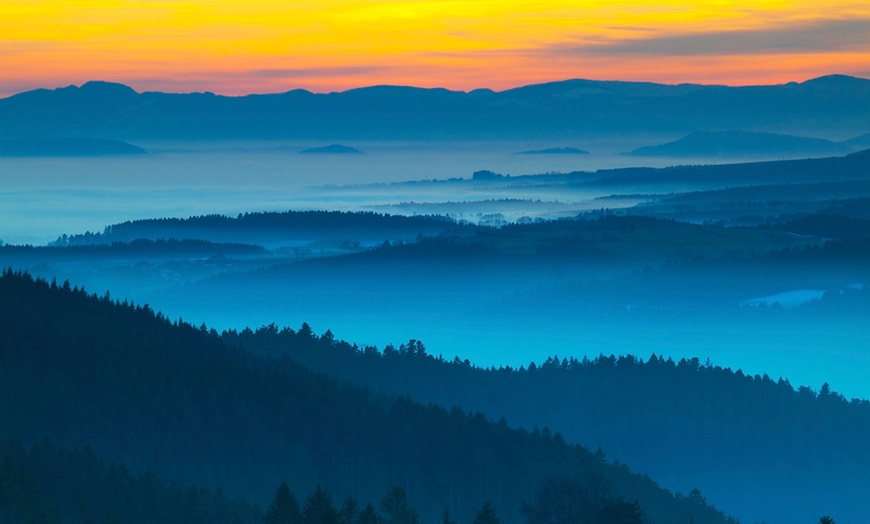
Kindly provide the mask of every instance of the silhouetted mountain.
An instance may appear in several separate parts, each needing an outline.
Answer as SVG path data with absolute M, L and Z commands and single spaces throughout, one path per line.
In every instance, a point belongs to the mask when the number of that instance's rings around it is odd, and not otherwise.
M 250 355 L 228 336 L 226 344 L 214 330 L 169 320 L 145 306 L 123 305 L 69 286 L 34 280 L 26 274 L 4 271 L 0 281 L 0 423 L 5 438 L 18 438 L 25 447 L 47 436 L 62 446 L 87 446 L 105 460 L 127 464 L 136 475 L 147 469 L 166 480 L 193 484 L 265 505 L 281 480 L 302 494 L 318 482 L 335 496 L 352 494 L 361 501 L 378 501 L 390 486 L 404 486 L 410 502 L 427 522 L 433 522 L 448 506 L 465 522 L 487 500 L 493 501 L 504 523 L 521 522 L 520 508 L 547 479 L 570 477 L 597 488 L 599 494 L 592 502 L 631 508 L 637 499 L 646 523 L 724 523 L 730 521 L 698 496 L 675 496 L 622 465 L 610 464 L 581 446 L 569 445 L 548 430 L 523 431 L 487 421 L 483 415 L 418 404 L 404 397 L 386 397 L 313 373 L 291 359 L 274 360 Z M 333 343 L 331 332 L 317 338 L 306 324 L 299 331 L 264 329 L 310 348 Z
M 299 152 L 302 154 L 363 154 L 363 151 L 355 148 L 338 144 L 333 144 L 326 146 L 305 149 Z
M 685 133 L 700 130 L 750 129 L 824 136 L 829 133 L 850 135 L 866 132 L 870 109 L 870 80 L 837 76 L 784 85 L 736 87 L 572 80 L 523 87 L 499 92 L 481 89 L 468 92 L 388 86 L 377 86 L 321 95 L 299 89 L 281 94 L 224 97 L 209 93 L 173 94 L 150 92 L 138 94 L 123 85 L 95 82 L 53 90 L 35 90 L 0 100 L 0 137 L 79 136 L 122 139 L 147 138 L 366 138 L 370 139 L 551 137 L 560 138 L 606 134 L 652 132 Z
M 589 154 L 589 152 L 581 149 L 569 147 L 548 148 L 539 150 L 532 150 L 519 152 L 515 154 L 528 155 L 584 155 Z
M 833 156 L 847 154 L 853 150 L 848 146 L 822 139 L 763 133 L 757 133 L 741 131 L 721 131 L 717 132 L 694 132 L 679 140 L 656 146 L 647 146 L 635 149 L 626 154 L 641 156 L 704 157 L 765 156 L 771 157 L 820 156 Z
M 131 144 L 116 140 L 81 138 L 23 138 L 21 139 L 12 139 L 0 140 L 0 157 L 6 156 L 17 157 L 59 156 L 94 156 L 144 154 L 145 150 Z

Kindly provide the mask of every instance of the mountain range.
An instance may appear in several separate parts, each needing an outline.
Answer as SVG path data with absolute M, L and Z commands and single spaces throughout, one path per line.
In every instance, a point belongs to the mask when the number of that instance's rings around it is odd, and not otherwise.
M 176 94 L 155 92 L 139 93 L 125 85 L 100 81 L 55 89 L 39 89 L 0 99 L 0 138 L 55 137 L 59 136 L 116 139 L 252 139 L 283 138 L 452 139 L 557 138 L 646 133 L 686 134 L 694 131 L 735 129 L 816 136 L 844 140 L 867 132 L 870 113 L 870 80 L 834 74 L 794 84 L 740 87 L 689 84 L 673 85 L 634 82 L 573 80 L 533 85 L 498 92 L 482 88 L 468 92 L 396 86 L 376 86 L 322 94 L 297 89 L 286 93 L 232 97 L 205 93 Z

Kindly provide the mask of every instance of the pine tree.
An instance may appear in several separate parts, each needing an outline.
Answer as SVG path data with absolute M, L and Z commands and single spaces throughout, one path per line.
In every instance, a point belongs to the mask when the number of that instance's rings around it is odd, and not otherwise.
M 493 506 L 490 501 L 486 501 L 476 514 L 474 524 L 500 524 L 500 520 L 496 514 Z
M 275 497 L 273 501 L 267 510 L 263 520 L 264 524 L 302 524 L 302 518 L 299 504 L 286 482 L 282 482 L 277 489 Z
M 358 515 L 359 515 L 360 511 L 358 502 L 352 497 L 348 495 L 339 511 L 340 524 L 356 524 Z
M 381 509 L 383 513 L 383 521 L 387 524 L 419 524 L 419 519 L 414 510 L 409 506 L 405 492 L 401 487 L 395 486 L 388 491 L 381 502 Z
M 339 524 L 339 515 L 333 503 L 331 496 L 318 484 L 312 493 L 307 499 L 302 514 L 302 519 L 304 524 Z
M 382 524 L 383 520 L 377 512 L 373 505 L 369 502 L 363 509 L 360 513 L 357 519 L 356 524 Z

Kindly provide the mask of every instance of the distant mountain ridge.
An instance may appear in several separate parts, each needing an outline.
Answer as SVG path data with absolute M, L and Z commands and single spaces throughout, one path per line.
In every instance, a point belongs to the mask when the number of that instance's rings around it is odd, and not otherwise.
M 659 145 L 640 147 L 627 154 L 638 156 L 671 156 L 675 157 L 692 156 L 762 156 L 777 155 L 781 156 L 820 155 L 841 155 L 852 152 L 852 148 L 845 144 L 822 139 L 767 133 L 760 133 L 735 130 L 717 132 L 701 131 L 694 132 L 678 140 Z
M 137 146 L 121 141 L 116 140 L 85 138 L 70 138 L 59 137 L 55 138 L 27 138 L 0 140 L 0 156 L 19 157 L 70 156 L 93 156 L 146 154 L 145 150 Z
M 0 99 L 0 138 L 68 136 L 120 139 L 266 138 L 393 139 L 420 138 L 432 139 L 546 137 L 553 138 L 641 132 L 689 133 L 698 130 L 747 129 L 821 136 L 835 131 L 845 137 L 866 133 L 870 114 L 870 80 L 837 75 L 797 83 L 769 86 L 734 87 L 690 84 L 670 85 L 636 82 L 570 80 L 528 86 L 497 92 L 482 88 L 468 92 L 395 86 L 376 86 L 325 94 L 296 90 L 275 94 L 229 97 L 208 93 L 174 94 L 155 92 L 138 93 L 126 85 L 104 82 L 93 82 L 51 90 L 39 89 Z

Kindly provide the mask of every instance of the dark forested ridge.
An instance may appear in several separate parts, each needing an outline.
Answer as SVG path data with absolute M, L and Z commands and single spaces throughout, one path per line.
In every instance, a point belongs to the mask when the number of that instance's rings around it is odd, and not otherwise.
M 232 217 L 221 215 L 198 216 L 187 218 L 167 218 L 130 221 L 108 226 L 101 232 L 67 235 L 60 236 L 52 245 L 59 246 L 102 244 L 117 242 L 128 242 L 139 239 L 193 239 L 217 242 L 240 242 L 244 243 L 298 241 L 327 238 L 340 239 L 360 239 L 365 240 L 408 237 L 413 239 L 418 235 L 429 235 L 457 229 L 459 225 L 449 218 L 438 216 L 415 216 L 411 217 L 363 212 L 318 211 L 289 211 L 248 213 Z
M 600 356 L 594 359 L 554 358 L 526 367 L 481 369 L 466 360 L 429 355 L 417 339 L 379 351 L 375 348 L 359 348 L 333 339 L 330 333 L 313 340 L 293 331 L 268 325 L 255 331 L 224 333 L 223 340 L 243 346 L 256 353 L 287 356 L 313 369 L 391 393 L 407 394 L 422 401 L 467 406 L 527 428 L 548 424 L 571 441 L 594 447 L 599 445 L 621 460 L 638 465 L 654 476 L 673 479 L 697 478 L 733 502 L 741 499 L 747 507 L 764 508 L 772 520 L 798 522 L 805 515 L 832 513 L 849 522 L 858 522 L 865 515 L 870 466 L 870 401 L 844 398 L 825 384 L 816 390 L 766 376 L 753 376 L 693 359 L 676 362 L 653 354 L 646 361 L 630 356 Z
M 26 449 L 47 436 L 61 446 L 88 446 L 97 457 L 130 467 L 134 485 L 146 470 L 161 479 L 195 485 L 265 506 L 281 481 L 287 481 L 295 493 L 307 493 L 319 482 L 337 501 L 350 494 L 363 503 L 381 500 L 392 486 L 402 486 L 423 522 L 433 522 L 449 507 L 460 522 L 467 522 L 490 499 L 503 523 L 524 522 L 522 503 L 536 504 L 543 489 L 569 489 L 573 482 L 595 487 L 594 496 L 576 499 L 631 518 L 639 507 L 646 523 L 719 523 L 728 520 L 696 494 L 676 497 L 622 465 L 610 464 L 581 446 L 569 444 L 548 430 L 524 431 L 488 421 L 482 414 L 419 404 L 405 397 L 377 395 L 310 371 L 290 358 L 272 359 L 254 356 L 212 330 L 166 319 L 146 306 L 122 304 L 64 285 L 35 280 L 25 274 L 5 270 L 0 280 L 0 425 L 6 438 L 18 438 Z M 305 329 L 293 333 L 302 343 L 316 346 L 331 340 Z

